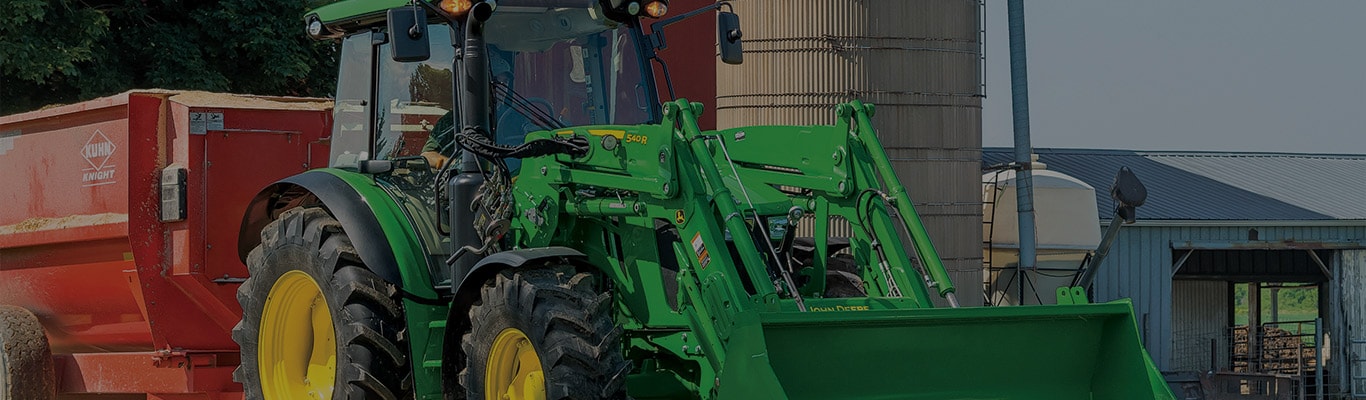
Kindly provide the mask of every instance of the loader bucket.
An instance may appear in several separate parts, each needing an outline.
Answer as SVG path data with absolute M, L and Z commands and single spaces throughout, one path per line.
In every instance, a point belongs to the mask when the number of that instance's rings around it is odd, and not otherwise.
M 942 309 L 927 309 L 755 314 L 732 333 L 718 392 L 720 398 L 862 399 L 1165 399 L 1174 398 L 1140 343 L 1130 303 L 1124 301 L 1101 304 Z

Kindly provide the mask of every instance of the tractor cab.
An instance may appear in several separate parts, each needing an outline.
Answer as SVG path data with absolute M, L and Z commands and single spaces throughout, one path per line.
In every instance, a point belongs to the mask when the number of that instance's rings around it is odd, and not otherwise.
M 637 15 L 612 11 L 611 1 L 575 0 L 509 0 L 499 1 L 479 30 L 486 48 L 479 58 L 461 58 L 468 34 L 468 1 L 401 7 L 405 2 L 367 2 L 373 13 L 345 12 L 351 19 L 325 22 L 333 7 L 357 7 L 349 1 L 323 7 L 307 16 L 314 37 L 343 37 L 331 162 L 333 167 L 354 168 L 363 160 L 394 160 L 406 165 L 424 164 L 434 170 L 459 151 L 449 134 L 476 125 L 490 133 L 495 143 L 506 146 L 520 145 L 528 132 L 559 129 L 568 126 L 653 123 L 659 120 L 659 99 L 647 59 L 653 55 Z M 480 102 L 479 96 L 461 96 L 457 93 L 476 93 L 487 90 L 488 108 L 475 103 L 479 116 L 462 116 L 461 103 Z M 404 21 L 374 16 L 387 11 L 397 14 L 421 13 L 413 20 L 423 27 L 394 27 Z M 487 77 L 486 87 L 454 78 L 464 73 L 477 78 Z M 440 153 L 440 158 L 417 159 L 422 153 Z M 520 161 L 508 160 L 509 167 L 515 171 Z M 664 3 L 651 9 L 662 14 Z
M 453 137 L 469 129 L 485 132 L 494 144 L 511 147 L 523 144 L 528 132 L 555 131 L 569 126 L 646 124 L 660 121 L 660 98 L 647 60 L 654 55 L 640 18 L 661 17 L 667 8 L 661 0 L 642 7 L 636 2 L 584 0 L 506 0 L 492 3 L 447 0 L 429 3 L 401 1 L 342 1 L 319 8 L 305 17 L 311 37 L 340 39 L 341 51 L 330 160 L 331 167 L 368 173 L 398 202 L 415 225 L 427 256 L 431 280 L 439 289 L 453 281 L 445 260 L 457 249 L 450 239 L 449 195 L 444 184 L 460 171 L 461 149 Z M 521 159 L 507 158 L 502 161 L 512 178 L 520 172 Z M 472 12 L 488 13 L 477 18 L 470 16 Z

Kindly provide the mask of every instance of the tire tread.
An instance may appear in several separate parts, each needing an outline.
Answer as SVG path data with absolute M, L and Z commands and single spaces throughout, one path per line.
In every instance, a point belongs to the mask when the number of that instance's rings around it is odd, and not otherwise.
M 0 387 L 0 399 L 45 400 L 56 398 L 56 386 L 54 368 L 50 347 L 42 326 L 31 312 L 16 306 L 0 305 L 0 348 L 7 362 L 2 364 L 5 368 L 0 373 L 6 374 L 7 387 Z
M 261 244 L 248 254 L 247 263 L 251 275 L 238 290 L 237 297 L 244 310 L 242 320 L 233 329 L 232 336 L 242 349 L 242 362 L 233 374 L 233 379 L 243 384 L 246 399 L 258 400 L 263 397 L 259 379 L 256 349 L 265 299 L 278 276 L 290 270 L 302 270 L 310 274 L 322 287 L 332 313 L 339 347 L 337 376 L 343 384 L 335 388 L 333 398 L 339 400 L 411 398 L 406 338 L 403 332 L 404 314 L 394 286 L 384 281 L 366 268 L 340 223 L 325 210 L 317 207 L 302 207 L 286 211 L 261 230 Z M 296 257 L 309 261 L 301 265 L 292 265 L 280 257 Z
M 622 357 L 620 342 L 622 331 L 611 319 L 612 297 L 610 293 L 598 290 L 595 275 L 576 271 L 566 264 L 540 268 L 534 267 L 505 271 L 486 283 L 480 297 L 468 312 L 474 327 L 462 337 L 462 350 L 468 355 L 475 355 L 458 377 L 472 399 L 484 389 L 482 379 L 470 379 L 484 373 L 482 364 L 494 337 L 503 329 L 499 323 L 511 319 L 522 319 L 517 324 L 530 328 L 522 330 L 532 341 L 542 359 L 542 368 L 547 378 L 547 399 L 625 398 L 624 383 L 631 364 Z

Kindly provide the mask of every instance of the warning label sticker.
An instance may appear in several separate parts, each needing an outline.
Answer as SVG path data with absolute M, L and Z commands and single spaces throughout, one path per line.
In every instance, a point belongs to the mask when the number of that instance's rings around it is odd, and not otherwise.
M 190 115 L 190 124 L 189 131 L 193 134 L 205 134 L 209 131 L 224 130 L 224 114 L 220 112 L 192 112 Z
M 96 130 L 79 152 L 90 168 L 83 168 L 81 181 L 84 187 L 106 185 L 116 183 L 116 167 L 112 160 L 114 154 L 117 149 L 115 143 L 99 130 Z
M 17 130 L 0 132 L 0 155 L 3 155 L 14 148 L 14 142 L 21 132 Z
M 711 261 L 709 253 L 705 246 L 701 237 L 701 233 L 699 231 L 691 241 L 691 243 L 698 261 L 699 269 L 705 269 Z

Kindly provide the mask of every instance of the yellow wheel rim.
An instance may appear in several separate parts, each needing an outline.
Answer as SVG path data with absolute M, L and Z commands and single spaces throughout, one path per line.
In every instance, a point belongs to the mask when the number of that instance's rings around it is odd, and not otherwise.
M 506 328 L 495 339 L 489 354 L 485 371 L 485 399 L 542 400 L 546 398 L 544 376 L 539 358 L 531 342 L 523 332 L 514 328 Z
M 264 398 L 270 400 L 284 400 L 331 399 L 336 372 L 336 349 L 334 329 L 329 308 L 318 283 L 307 274 L 300 271 L 290 271 L 281 276 L 272 286 L 264 307 L 258 344 L 258 362 Z

